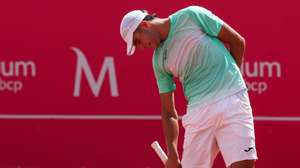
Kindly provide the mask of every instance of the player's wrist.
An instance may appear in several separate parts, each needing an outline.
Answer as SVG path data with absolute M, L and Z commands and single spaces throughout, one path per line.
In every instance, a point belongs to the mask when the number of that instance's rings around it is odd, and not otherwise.
M 169 150 L 168 154 L 168 158 L 169 158 L 173 160 L 179 160 L 179 156 L 177 150 L 178 149 L 172 149 L 174 150 Z
M 181 164 L 179 159 L 171 159 L 169 158 L 166 164 L 166 168 L 170 168 L 168 167 L 173 168 L 181 168 Z

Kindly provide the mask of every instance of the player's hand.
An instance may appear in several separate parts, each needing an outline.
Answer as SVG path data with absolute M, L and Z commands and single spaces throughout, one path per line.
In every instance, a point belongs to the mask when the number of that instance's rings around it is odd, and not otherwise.
M 168 159 L 165 165 L 165 168 L 181 168 L 181 164 L 179 159 L 177 159 L 173 158 L 175 159 L 169 158 Z

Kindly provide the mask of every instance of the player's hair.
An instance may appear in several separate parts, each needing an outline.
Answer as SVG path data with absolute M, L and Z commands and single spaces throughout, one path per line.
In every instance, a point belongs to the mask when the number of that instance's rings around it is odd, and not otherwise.
M 147 10 L 141 10 L 142 12 L 147 14 L 143 20 L 148 21 L 150 21 L 157 17 L 156 13 L 150 14 L 149 14 Z

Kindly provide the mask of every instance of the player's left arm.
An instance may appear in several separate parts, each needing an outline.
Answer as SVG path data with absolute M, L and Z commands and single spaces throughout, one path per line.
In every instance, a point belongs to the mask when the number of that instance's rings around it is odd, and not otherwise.
M 218 38 L 229 45 L 229 49 L 231 54 L 235 60 L 239 68 L 241 66 L 243 60 L 245 49 L 246 43 L 245 45 L 245 40 L 240 34 L 227 24 L 224 22 L 218 35 Z

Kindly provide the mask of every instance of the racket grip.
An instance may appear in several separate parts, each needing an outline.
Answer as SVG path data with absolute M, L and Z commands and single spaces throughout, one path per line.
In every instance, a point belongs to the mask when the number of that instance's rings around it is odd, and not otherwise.
M 164 151 L 163 150 L 160 146 L 158 142 L 156 141 L 154 141 L 151 145 L 151 146 L 159 157 L 164 164 L 166 164 L 166 162 L 168 158 Z

